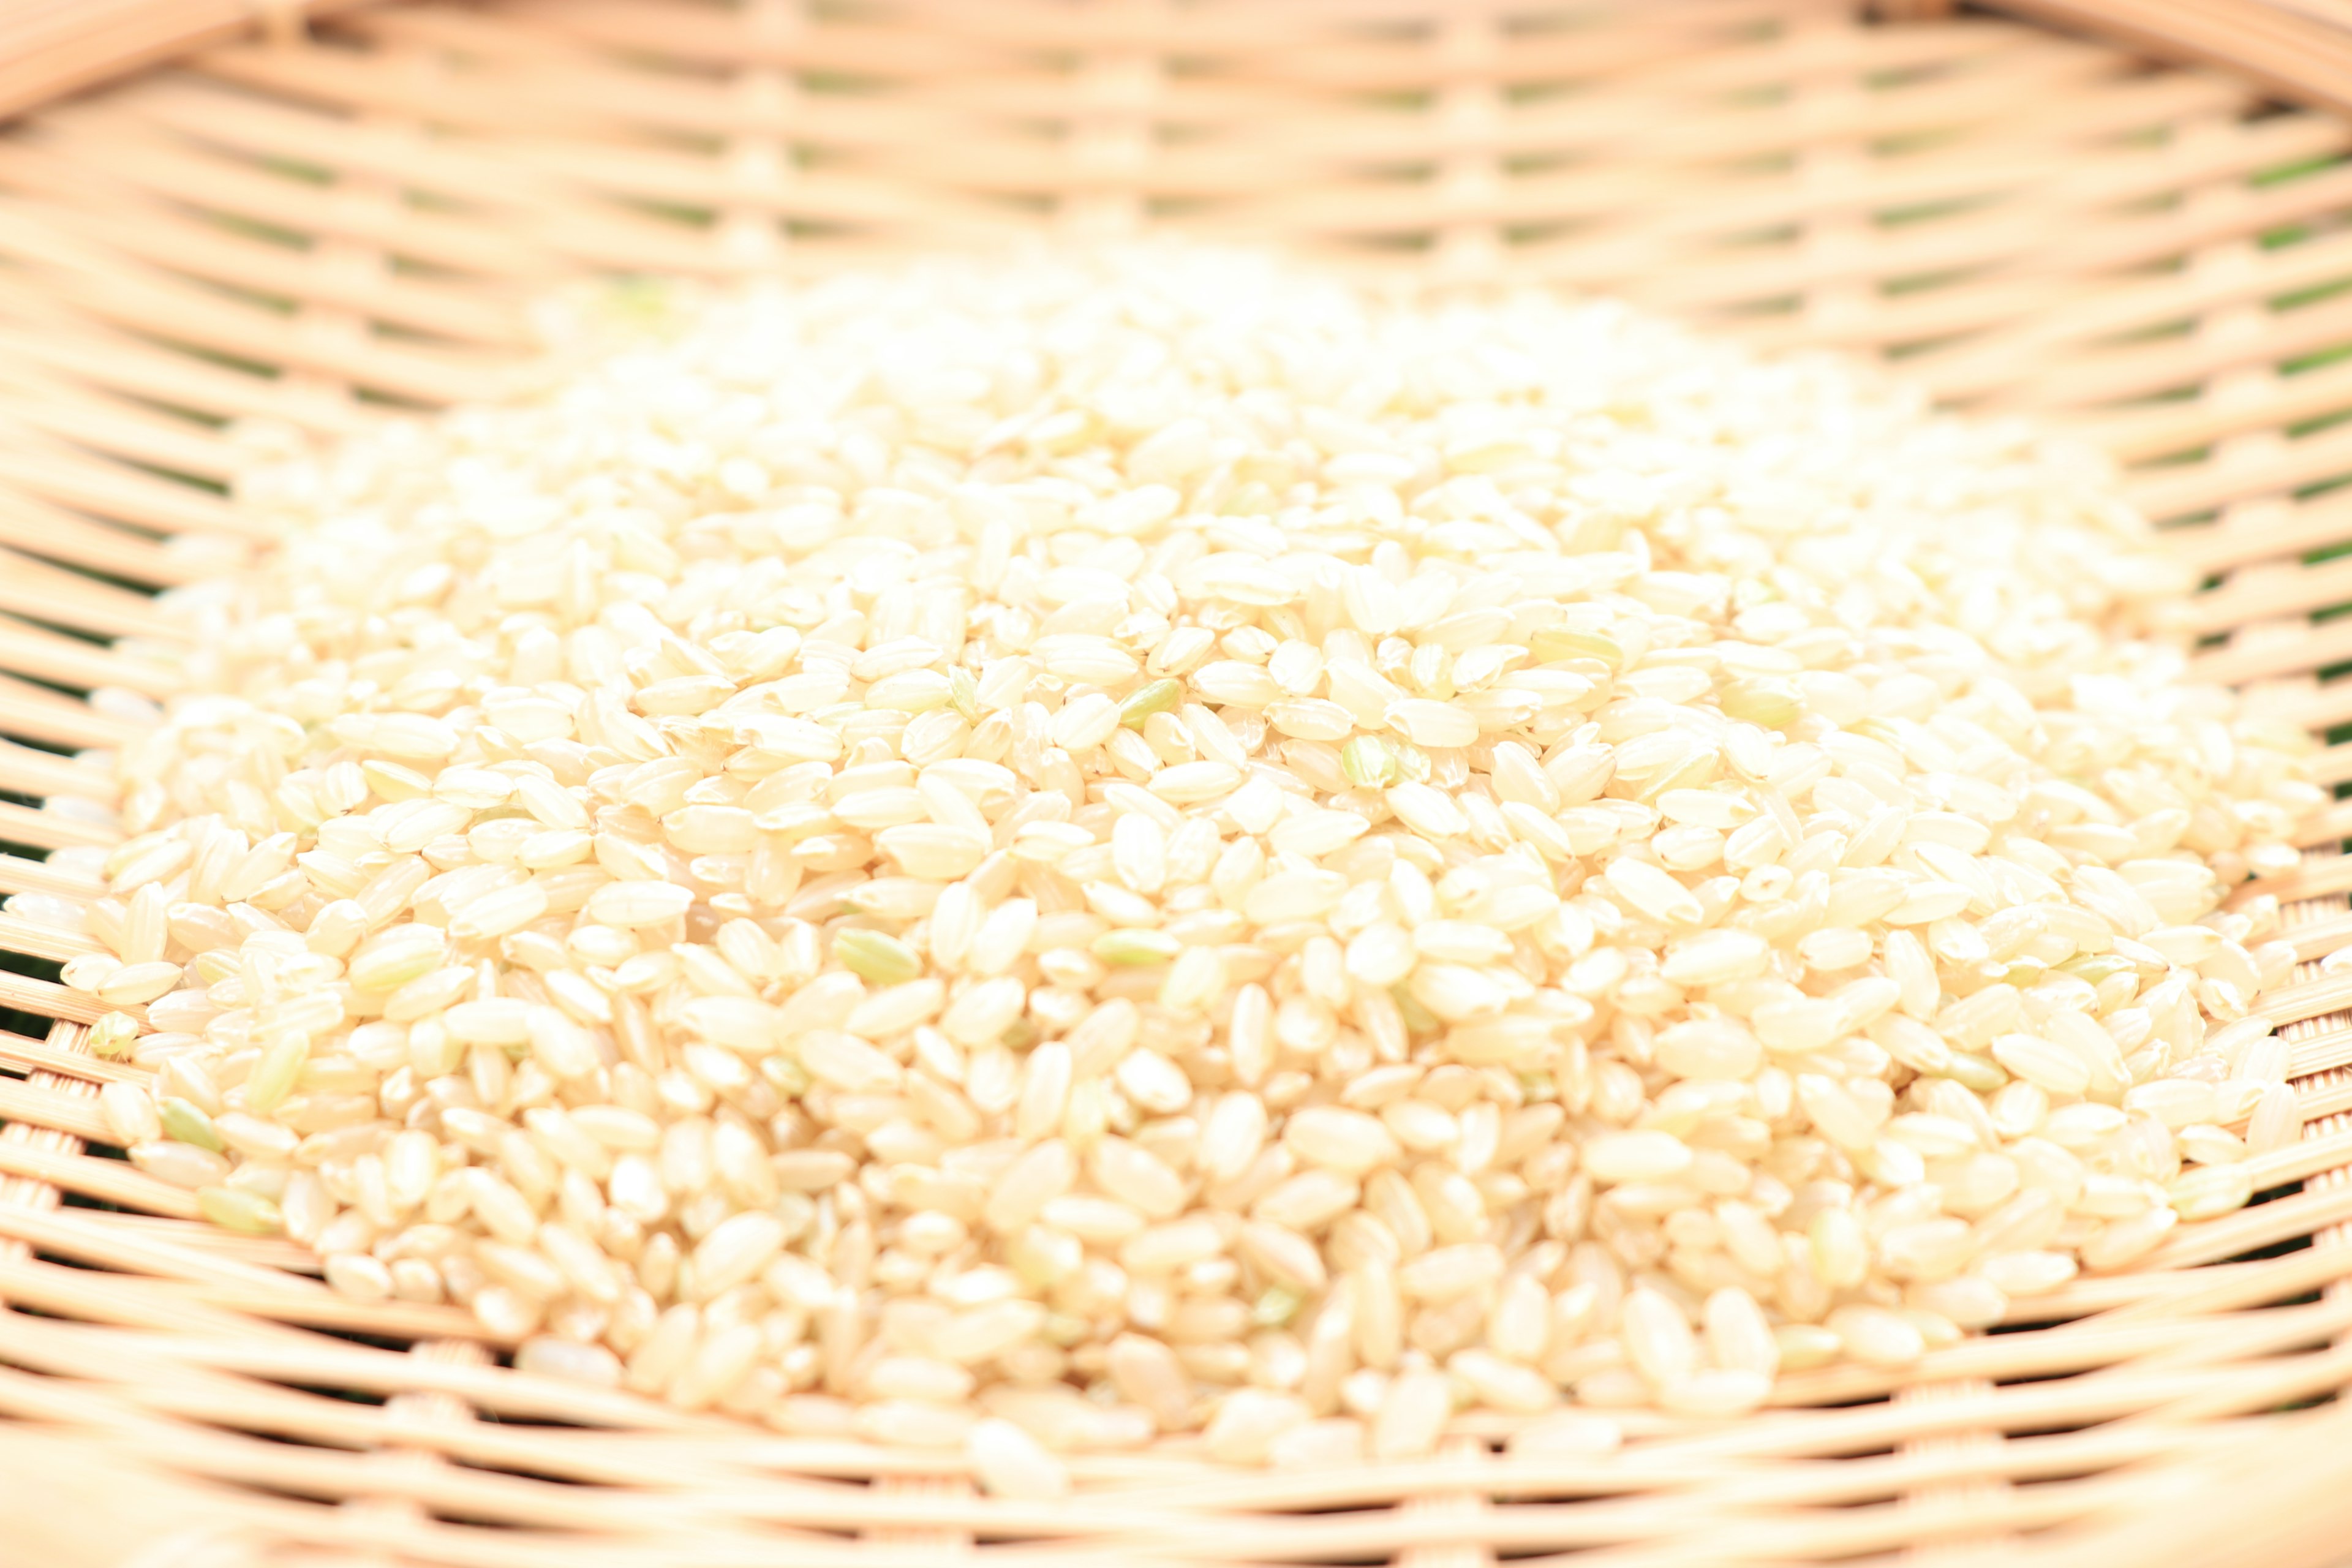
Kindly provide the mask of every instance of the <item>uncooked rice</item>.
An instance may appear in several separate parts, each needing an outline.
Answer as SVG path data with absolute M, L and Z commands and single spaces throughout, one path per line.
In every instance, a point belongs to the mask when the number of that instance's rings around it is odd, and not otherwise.
M 1391 300 L 1242 254 L 1149 247 L 865 273 L 726 300 L 520 405 L 408 423 L 248 481 L 242 501 L 287 531 L 253 571 L 168 594 L 161 609 L 197 635 L 192 688 L 118 763 L 127 791 L 104 900 L 15 903 L 102 940 L 65 978 L 115 1008 L 91 1043 L 155 1071 L 100 1100 L 138 1167 L 189 1189 L 214 1222 L 308 1244 L 346 1296 L 466 1305 L 529 1373 L 620 1386 L 783 1428 L 946 1450 L 992 1489 L 1044 1498 L 1069 1485 L 1060 1455 L 1163 1443 L 1233 1463 L 1323 1464 L 1429 1454 L 1469 1415 L 1531 1454 L 1606 1453 L 1621 1405 L 1720 1418 L 1757 1408 L 1782 1372 L 1843 1360 L 1897 1370 L 2087 1269 L 2119 1269 L 2248 1196 L 2247 1158 L 2299 1136 L 2284 1049 L 2249 1004 L 2292 969 L 2271 900 L 2221 908 L 2235 883 L 2293 866 L 2306 739 L 2189 686 L 2153 616 L 2185 588 L 2091 460 L 2014 426 L 1955 422 L 1835 362 L 1755 360 L 1602 302 Z

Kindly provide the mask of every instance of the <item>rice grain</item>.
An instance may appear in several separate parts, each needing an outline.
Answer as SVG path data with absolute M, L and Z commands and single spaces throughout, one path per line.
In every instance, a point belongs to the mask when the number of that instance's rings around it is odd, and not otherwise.
M 1620 1426 L 1560 1399 L 1719 1419 L 1757 1408 L 1782 1368 L 1905 1365 L 2087 1268 L 2118 1268 L 2249 1198 L 2251 1161 L 2300 1137 L 2289 1049 L 2247 1010 L 2294 967 L 2273 900 L 2223 901 L 2244 878 L 2291 868 L 2297 819 L 2324 804 L 2297 735 L 2185 685 L 2157 619 L 2176 583 L 2095 468 L 2014 427 L 1958 424 L 1827 361 L 1758 362 L 1608 306 L 1517 293 L 1425 308 L 1218 252 L 1154 247 L 1029 263 L 945 262 L 747 295 L 519 405 L 405 426 L 243 485 L 285 541 L 250 574 L 165 595 L 191 634 L 190 693 L 119 757 L 125 795 L 102 899 L 11 903 L 102 942 L 64 971 L 101 1009 L 90 1049 L 156 1070 L 99 1101 L 138 1168 L 188 1190 L 215 1224 L 316 1245 L 331 1289 L 358 1300 L 461 1301 L 531 1370 L 823 1434 L 959 1452 L 988 1491 L 1050 1500 L 1072 1484 L 1058 1453 L 1171 1439 L 1233 1462 L 1315 1466 L 1433 1453 L 1461 1403 L 1510 1424 L 1515 1453 L 1605 1454 Z

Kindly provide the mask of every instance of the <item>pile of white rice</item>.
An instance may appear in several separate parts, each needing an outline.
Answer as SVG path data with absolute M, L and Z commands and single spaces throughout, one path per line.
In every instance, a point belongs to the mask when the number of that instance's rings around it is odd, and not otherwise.
M 1170 1442 L 1240 1464 L 1415 1456 L 1501 1412 L 1530 1449 L 1607 1444 L 1612 1406 L 1720 1417 L 1759 1406 L 1784 1368 L 1900 1365 L 2248 1197 L 2244 1157 L 2299 1135 L 2284 1048 L 2247 1005 L 2292 967 L 2267 902 L 2216 912 L 2232 883 L 2294 864 L 2304 736 L 2242 719 L 2141 633 L 2149 601 L 2181 589 L 2094 464 L 2014 428 L 1954 424 L 1833 363 L 1758 363 L 1604 303 L 1396 303 L 1244 255 L 1158 249 L 862 274 L 724 304 L 530 404 L 402 426 L 249 487 L 287 542 L 256 572 L 168 596 L 202 639 L 191 695 L 121 762 L 128 833 L 90 909 L 18 902 L 104 940 L 68 982 L 144 1016 L 100 1025 L 95 1043 L 158 1069 L 103 1101 L 132 1159 L 226 1225 L 309 1243 L 347 1296 L 464 1304 L 534 1372 L 611 1384 L 802 1431 L 964 1450 L 997 1490 L 1058 1490 L 1061 1453 Z

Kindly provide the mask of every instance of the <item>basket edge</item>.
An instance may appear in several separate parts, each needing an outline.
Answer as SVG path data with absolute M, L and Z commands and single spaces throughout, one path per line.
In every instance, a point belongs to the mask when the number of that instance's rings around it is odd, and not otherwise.
M 379 0 L 84 0 L 74 5 L 57 5 L 39 0 L 0 0 L 0 124 L 17 119 L 32 110 L 247 32 L 298 26 L 309 16 L 355 8 Z

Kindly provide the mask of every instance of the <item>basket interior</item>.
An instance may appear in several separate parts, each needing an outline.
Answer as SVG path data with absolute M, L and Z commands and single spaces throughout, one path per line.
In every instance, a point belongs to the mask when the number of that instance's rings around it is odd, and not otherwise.
M 1462 7 L 1433 0 L 437 0 L 356 11 L 306 32 L 289 6 L 259 36 L 44 111 L 0 136 L 0 893 L 87 897 L 89 878 L 45 857 L 117 841 L 103 752 L 134 734 L 177 678 L 144 595 L 236 559 L 254 541 L 224 481 L 256 452 L 503 390 L 532 362 L 531 302 L 589 276 L 810 273 L 920 247 L 1157 226 L 1280 244 L 1332 264 L 1612 291 L 1771 348 L 1823 344 L 1891 360 L 1955 408 L 2050 418 L 2101 443 L 2210 585 L 2192 604 L 2200 672 L 2327 736 L 2323 779 L 2352 781 L 2352 126 L 2266 105 L 2224 75 L 2149 68 L 2104 47 L 1981 17 L 1872 26 L 1831 0 L 1543 0 Z M 42 1436 L 17 1479 L 97 1465 L 149 1504 L 52 1515 L 57 1562 L 116 1563 L 157 1515 L 248 1528 L 278 1562 L 915 1563 L 959 1549 L 1007 1562 L 1474 1563 L 1568 1555 L 1606 1564 L 1864 1559 L 1916 1546 L 2076 1539 L 2169 1501 L 2160 1552 L 2214 1545 L 2175 1494 L 2200 1464 L 2251 1434 L 2291 1451 L 2290 1416 L 2352 1387 L 2352 984 L 2309 963 L 2352 942 L 2350 802 L 2319 822 L 2301 869 L 2270 879 L 2305 964 L 2260 1005 L 2294 1042 L 2305 1139 L 2263 1160 L 2255 1205 L 2189 1227 L 2126 1274 L 2089 1277 L 1900 1375 L 1847 1366 L 1787 1377 L 1768 1413 L 1725 1427 L 1628 1412 L 1629 1449 L 1606 1462 L 1505 1460 L 1472 1417 L 1436 1461 L 1331 1473 L 1215 1472 L 1178 1451 L 1077 1460 L 1078 1497 L 1051 1510 L 980 1499 L 959 1461 L 788 1437 L 509 1372 L 474 1319 L 454 1306 L 360 1306 L 328 1293 L 301 1248 L 206 1229 L 186 1194 L 140 1174 L 106 1144 L 97 1088 L 144 1070 L 88 1055 L 91 1003 L 55 981 L 83 939 L 0 917 L 0 1434 Z

